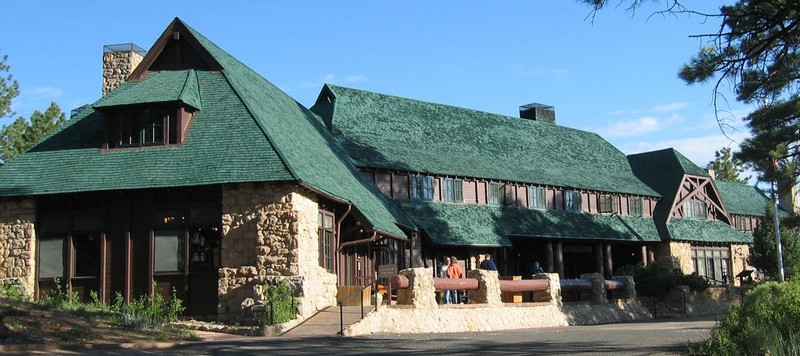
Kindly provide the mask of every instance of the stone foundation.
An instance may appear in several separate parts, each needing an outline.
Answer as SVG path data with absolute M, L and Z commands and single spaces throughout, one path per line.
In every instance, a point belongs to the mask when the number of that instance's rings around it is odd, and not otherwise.
M 293 184 L 248 184 L 227 185 L 223 187 L 222 250 L 219 286 L 218 316 L 220 320 L 236 320 L 251 316 L 253 309 L 261 308 L 266 301 L 264 296 L 265 286 L 283 281 L 294 285 L 297 291 L 300 319 L 312 315 L 317 311 L 335 304 L 336 286 L 336 276 L 319 267 L 318 256 L 318 207 L 314 195 Z
M 35 256 L 36 236 L 34 226 L 36 215 L 36 207 L 34 199 L 19 199 L 11 198 L 0 200 L 0 285 L 19 288 L 22 295 L 32 297 L 35 290 Z
M 500 284 L 496 271 L 472 270 L 467 272 L 468 278 L 478 279 L 478 290 L 469 291 L 469 305 L 436 305 L 431 268 L 415 268 L 399 271 L 410 280 L 409 287 L 398 290 L 398 305 L 382 306 L 362 319 L 344 330 L 344 336 L 351 336 L 378 333 L 431 333 L 489 331 L 605 323 L 650 319 L 651 315 L 634 300 L 617 300 L 610 303 L 605 299 L 606 288 L 601 275 L 593 274 L 584 276 L 592 281 L 594 288 L 587 292 L 587 298 L 595 302 L 562 304 L 560 282 L 557 274 L 538 274 L 534 277 L 551 281 L 547 293 L 551 301 L 544 303 L 501 303 L 500 298 Z M 618 277 L 627 288 L 633 288 L 632 278 Z

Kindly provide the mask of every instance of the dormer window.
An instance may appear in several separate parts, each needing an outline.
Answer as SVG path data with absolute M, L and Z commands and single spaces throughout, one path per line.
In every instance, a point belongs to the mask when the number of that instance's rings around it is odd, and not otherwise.
M 134 107 L 120 108 L 106 113 L 106 139 L 103 147 L 108 149 L 165 145 L 172 145 L 182 143 L 185 129 L 192 115 L 182 108 L 154 107 L 142 106 L 144 107 Z

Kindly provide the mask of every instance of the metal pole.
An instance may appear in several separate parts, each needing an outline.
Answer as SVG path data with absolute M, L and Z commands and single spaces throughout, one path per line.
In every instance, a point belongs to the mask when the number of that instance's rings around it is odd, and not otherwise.
M 785 282 L 784 268 L 783 263 L 781 238 L 779 221 L 778 212 L 777 187 L 777 183 L 773 179 L 773 190 L 772 195 L 774 206 L 774 218 L 773 216 L 774 224 L 775 240 L 776 246 L 777 258 L 779 270 L 779 279 L 781 282 Z

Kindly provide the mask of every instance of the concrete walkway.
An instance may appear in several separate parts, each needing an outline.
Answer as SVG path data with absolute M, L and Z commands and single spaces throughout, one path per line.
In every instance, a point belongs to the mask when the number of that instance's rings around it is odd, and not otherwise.
M 283 337 L 315 337 L 336 336 L 341 329 L 340 312 L 340 308 L 337 306 L 330 307 L 318 313 L 287 332 L 281 335 Z M 344 328 L 362 319 L 362 308 L 359 306 L 344 306 L 342 312 L 341 319 L 343 319 Z M 364 305 L 363 310 L 364 316 L 375 308 L 369 305 Z

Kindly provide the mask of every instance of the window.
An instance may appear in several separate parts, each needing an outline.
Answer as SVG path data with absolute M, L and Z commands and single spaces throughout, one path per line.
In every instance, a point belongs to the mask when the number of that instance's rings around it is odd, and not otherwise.
M 730 282 L 730 254 L 728 250 L 723 248 L 714 248 L 692 247 L 692 259 L 694 270 L 699 276 L 706 277 L 713 284 L 726 284 Z
M 433 177 L 429 176 L 411 176 L 411 198 L 429 201 L 433 200 Z
M 319 264 L 329 272 L 334 273 L 334 216 L 331 212 L 321 211 L 319 213 L 319 227 L 318 231 L 319 241 Z
M 629 200 L 629 212 L 631 216 L 643 216 L 643 199 L 640 197 L 630 197 Z
M 736 216 L 735 215 L 734 220 L 737 230 L 744 231 L 752 231 L 752 227 L 751 220 L 749 217 L 743 216 Z
M 544 209 L 547 207 L 546 196 L 546 189 L 542 187 L 538 187 L 530 186 L 529 189 L 529 204 L 530 208 Z
M 582 201 L 580 192 L 572 190 L 567 190 L 564 192 L 565 204 L 565 210 L 571 212 L 580 212 L 582 208 Z
M 511 184 L 506 184 L 501 187 L 502 193 L 502 204 L 505 205 L 511 206 L 515 205 L 516 202 L 515 197 L 515 186 Z
M 500 205 L 503 195 L 503 188 L 502 190 L 503 185 L 501 183 L 489 182 L 488 184 L 487 197 L 487 201 L 489 205 Z
M 192 115 L 181 108 L 152 107 L 144 108 L 138 107 L 107 112 L 106 129 L 106 140 L 103 148 L 118 148 L 152 146 L 181 143 L 182 138 L 182 130 Z
M 62 237 L 50 237 L 46 238 L 42 238 L 39 243 L 39 279 L 56 278 L 64 278 L 64 262 L 65 256 L 64 251 L 65 239 Z
M 463 203 L 463 181 L 460 179 L 456 179 L 446 178 L 442 180 L 443 188 L 443 194 L 442 194 L 444 202 L 450 202 Z
M 154 231 L 154 244 L 153 251 L 154 255 L 153 262 L 153 271 L 156 273 L 179 273 L 184 271 L 185 259 L 185 242 L 183 230 L 162 230 L 160 231 Z
M 703 219 L 707 219 L 707 207 L 705 202 L 698 200 L 689 200 L 684 202 L 683 211 L 683 217 L 688 218 Z
M 78 234 L 73 236 L 72 240 L 74 248 L 74 277 L 99 276 L 100 268 L 100 255 L 101 247 L 100 234 Z
M 608 194 L 601 194 L 599 198 L 599 213 L 619 213 L 619 201 L 618 197 Z

